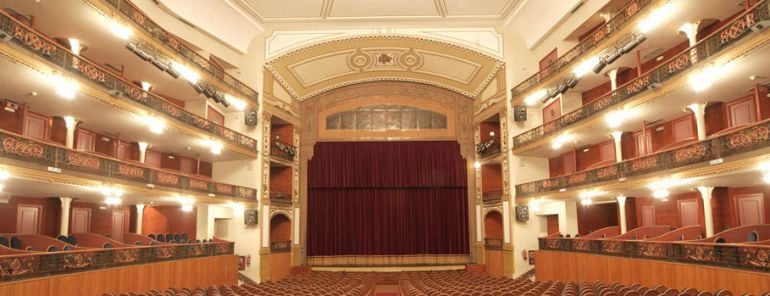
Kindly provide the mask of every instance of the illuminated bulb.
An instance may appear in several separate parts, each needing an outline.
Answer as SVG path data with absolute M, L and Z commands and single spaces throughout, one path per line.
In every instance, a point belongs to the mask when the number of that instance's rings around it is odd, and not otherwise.
M 246 109 L 247 105 L 245 101 L 228 94 L 227 95 L 226 93 L 225 98 L 236 110 L 238 110 L 242 111 Z
M 163 119 L 151 116 L 147 116 L 146 118 L 145 116 L 145 122 L 147 122 L 150 132 L 154 133 L 155 134 L 161 134 L 165 131 L 166 127 L 166 123 Z
M 210 148 L 211 153 L 215 155 L 220 155 L 222 152 L 223 148 L 223 144 L 219 142 L 212 141 Z
M 669 191 L 666 189 L 661 188 L 654 190 L 653 193 L 652 192 L 654 198 L 659 199 L 664 199 L 668 197 L 669 195 Z
M 763 181 L 766 183 L 770 184 L 770 172 L 766 173 L 765 173 L 763 177 Z
M 76 55 L 80 55 L 82 48 L 81 44 L 79 40 L 74 38 L 68 38 L 68 39 L 70 46 L 71 51 Z
M 4 184 L 0 184 L 0 192 L 3 192 L 4 188 Z
M 623 111 L 622 110 L 618 110 L 616 111 L 612 111 L 607 114 L 605 118 L 605 121 L 610 128 L 616 128 L 620 126 L 626 118 L 627 114 Z
M 666 3 L 652 11 L 648 16 L 637 24 L 637 28 L 640 32 L 645 33 L 649 32 L 659 25 L 663 21 L 666 19 L 672 10 L 670 3 Z
M 592 199 L 588 198 L 584 198 L 586 199 L 581 199 L 581 205 L 586 206 L 593 204 L 593 203 Z
M 479 161 L 475 161 L 474 164 L 474 168 L 476 169 L 480 169 L 481 165 L 481 164 Z
M 149 82 L 142 81 L 141 84 L 142 89 L 145 91 L 150 91 L 150 90 L 152 86 Z
M 531 199 L 529 203 L 529 207 L 532 211 L 536 212 L 540 210 L 541 201 L 537 199 Z
M 600 59 L 597 55 L 593 57 L 584 61 L 576 67 L 573 71 L 573 72 L 577 78 L 580 78 L 591 72 L 596 65 L 600 63 Z
M 694 91 L 699 92 L 703 91 L 709 88 L 713 83 L 716 78 L 725 74 L 720 72 L 722 71 L 721 67 L 714 66 L 710 66 L 690 75 L 688 81 L 690 85 Z
M 531 106 L 535 104 L 544 97 L 547 93 L 548 92 L 544 89 L 538 91 L 531 94 L 524 99 L 524 103 L 529 106 Z
M 177 62 L 173 61 L 171 64 L 172 69 L 180 73 L 181 76 L 189 82 L 193 84 L 196 84 L 200 78 L 199 74 L 193 70 L 186 66 Z
M 1 169 L 0 172 L 0 181 L 4 181 L 9 179 L 10 177 L 10 172 L 9 172 L 5 169 Z
M 108 196 L 105 200 L 105 203 L 108 205 L 118 205 L 122 203 L 122 201 L 119 197 L 113 196 L 109 197 Z
M 238 215 L 243 214 L 245 207 L 243 204 L 232 202 L 228 202 L 228 206 L 232 208 L 234 213 Z
M 185 212 L 191 212 L 193 210 L 193 206 L 191 205 L 183 205 L 181 208 L 182 211 Z
M 68 79 L 58 74 L 54 74 L 50 80 L 55 88 L 58 95 L 64 98 L 69 100 L 74 99 L 77 93 L 80 88 L 79 84 L 73 80 Z
M 121 24 L 114 20 L 110 20 L 110 24 L 109 25 L 110 29 L 114 35 L 123 40 L 127 40 L 133 35 L 133 31 L 128 27 Z

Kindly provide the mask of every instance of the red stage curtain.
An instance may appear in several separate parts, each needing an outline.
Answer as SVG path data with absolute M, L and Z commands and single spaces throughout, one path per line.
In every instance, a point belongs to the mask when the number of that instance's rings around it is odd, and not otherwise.
M 467 164 L 460 155 L 457 142 L 334 142 L 316 144 L 313 157 L 309 163 L 308 182 L 308 256 L 367 255 L 458 254 L 468 254 Z

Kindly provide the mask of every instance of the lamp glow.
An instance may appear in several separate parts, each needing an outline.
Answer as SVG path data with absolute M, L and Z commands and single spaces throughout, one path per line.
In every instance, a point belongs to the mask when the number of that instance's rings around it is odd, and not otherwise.
M 50 79 L 51 84 L 53 85 L 56 90 L 57 95 L 69 100 L 74 99 L 80 87 L 78 83 L 59 74 L 54 74 Z
M 171 64 L 172 69 L 178 72 L 185 79 L 189 82 L 193 84 L 196 84 L 200 78 L 199 74 L 190 68 L 185 65 L 181 64 L 177 62 L 173 61 Z
M 246 109 L 247 105 L 245 101 L 228 94 L 227 95 L 226 93 L 225 98 L 236 110 L 242 111 Z
M 475 169 L 480 169 L 481 165 L 482 164 L 478 161 L 475 161 L 473 165 Z
M 127 40 L 133 35 L 133 31 L 128 27 L 119 23 L 115 20 L 110 20 L 109 27 L 112 33 L 119 38 L 123 40 Z
M 654 10 L 644 19 L 637 24 L 637 29 L 643 33 L 647 33 L 651 31 L 661 24 L 669 16 L 672 11 L 672 6 L 669 1 L 667 3 L 659 7 Z
M 584 61 L 576 67 L 573 71 L 576 77 L 580 78 L 591 72 L 596 65 L 600 63 L 601 60 L 598 56 L 594 56 Z
M 542 99 L 544 98 L 547 93 L 547 90 L 543 89 L 540 90 L 535 92 L 531 94 L 524 99 L 524 103 L 528 106 L 532 106 Z

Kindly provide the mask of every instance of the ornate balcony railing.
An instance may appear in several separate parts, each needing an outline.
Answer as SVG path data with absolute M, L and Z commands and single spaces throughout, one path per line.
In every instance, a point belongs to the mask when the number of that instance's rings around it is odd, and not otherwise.
M 693 264 L 699 264 L 727 268 L 740 269 L 763 272 L 770 272 L 770 246 L 762 245 L 734 244 L 693 243 L 683 242 L 659 242 L 612 240 L 595 240 L 560 238 L 549 237 L 547 238 L 539 238 L 539 250 L 546 250 L 585 253 L 623 257 Z
M 502 250 L 503 244 L 503 240 L 501 239 L 491 239 L 485 238 L 484 241 L 484 245 L 486 250 Z
M 258 151 L 258 146 L 256 140 L 232 130 L 214 123 L 202 117 L 196 115 L 151 93 L 145 91 L 131 82 L 122 78 L 94 62 L 74 54 L 66 48 L 42 34 L 28 27 L 5 12 L 0 10 L 0 30 L 11 33 L 12 42 L 57 66 L 67 72 L 77 75 L 102 88 L 108 93 L 122 95 L 135 102 L 168 116 L 197 129 L 222 138 L 228 142 L 254 152 Z
M 279 157 L 287 160 L 292 161 L 296 155 L 296 147 L 292 145 L 282 142 L 278 140 L 273 140 L 271 150 L 271 156 Z
M 65 172 L 72 172 L 88 174 L 98 178 L 109 178 L 132 182 L 137 182 L 143 185 L 150 184 L 208 194 L 212 194 L 248 200 L 256 200 L 257 193 L 256 189 L 221 183 L 213 182 L 209 180 L 192 177 L 182 174 L 148 167 L 138 163 L 127 162 L 90 153 L 72 150 L 59 146 L 0 131 L 0 158 L 18 160 L 37 169 L 41 165 L 47 167 L 42 169 L 58 168 Z
M 490 156 L 495 155 L 501 152 L 501 146 L 499 138 L 491 138 L 484 142 L 480 143 L 476 145 L 476 152 L 481 158 L 485 158 Z
M 153 246 L 139 246 L 127 248 L 84 250 L 57 252 L 38 252 L 26 254 L 0 256 L 0 283 L 4 282 L 94 270 L 140 264 L 144 264 L 190 258 L 229 255 L 234 253 L 234 242 L 213 242 L 211 243 L 157 245 Z
M 770 119 L 717 137 L 673 149 L 590 170 L 579 172 L 564 176 L 515 185 L 517 196 L 525 196 L 531 194 L 557 191 L 561 189 L 601 182 L 617 180 L 623 178 L 664 171 L 735 155 L 759 149 L 770 147 Z
M 496 190 L 486 191 L 482 193 L 482 202 L 487 203 L 493 203 L 502 201 L 503 191 L 502 189 L 500 189 Z
M 270 242 L 271 253 L 284 253 L 291 252 L 291 241 L 278 241 L 274 242 Z
M 291 193 L 270 191 L 269 196 L 270 194 L 270 200 L 272 204 L 281 205 L 291 205 L 293 201 L 292 199 L 292 195 Z
M 512 143 L 513 149 L 524 146 L 542 139 L 549 135 L 555 134 L 562 129 L 582 121 L 615 105 L 628 100 L 649 89 L 660 87 L 662 83 L 689 69 L 699 61 L 702 61 L 722 51 L 730 45 L 742 39 L 752 32 L 751 27 L 758 22 L 770 20 L 770 6 L 764 1 L 730 22 L 695 45 L 687 49 L 645 74 L 630 81 L 590 103 L 555 120 L 522 133 L 514 137 Z M 691 54 L 696 51 L 696 55 Z M 693 61 L 694 56 L 697 60 Z
M 254 104 L 258 104 L 258 93 L 243 83 L 212 64 L 205 58 L 183 43 L 175 36 L 162 28 L 148 17 L 145 13 L 136 7 L 131 1 L 123 0 L 103 0 L 107 3 L 112 6 L 125 17 L 130 20 L 137 26 L 141 28 L 153 38 L 178 54 L 191 63 L 217 79 L 226 85 L 241 93 Z
M 633 0 L 607 23 L 596 30 L 590 36 L 545 68 L 536 73 L 510 90 L 514 99 L 523 94 L 531 90 L 548 78 L 555 76 L 567 67 L 571 65 L 589 51 L 597 47 L 600 43 L 624 28 L 626 24 L 638 16 L 640 11 L 647 7 L 653 0 Z

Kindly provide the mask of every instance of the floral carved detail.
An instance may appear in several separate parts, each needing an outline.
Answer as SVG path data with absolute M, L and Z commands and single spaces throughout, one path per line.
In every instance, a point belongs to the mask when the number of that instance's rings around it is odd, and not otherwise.
M 674 73 L 684 69 L 691 65 L 690 59 L 690 55 L 688 54 L 683 54 L 678 57 L 667 65 L 667 73 Z
M 555 239 L 549 239 L 547 240 L 546 241 L 546 245 L 548 249 L 560 249 L 561 247 L 561 241 L 563 240 Z
M 174 248 L 170 247 L 159 247 L 154 249 L 156 257 L 160 259 L 165 259 L 170 258 L 174 256 Z
M 763 248 L 745 248 L 740 250 L 740 263 L 744 265 L 754 266 L 768 268 L 766 267 L 770 267 L 770 250 Z
M 208 184 L 209 184 L 207 181 L 195 179 L 189 179 L 189 186 L 194 189 L 205 190 L 209 189 L 208 188 Z
M 78 153 L 68 152 L 67 155 L 67 160 L 68 164 L 72 166 L 81 167 L 97 170 L 100 168 L 101 161 L 97 158 Z
M 67 254 L 64 258 L 64 269 L 77 269 L 94 265 L 94 259 L 92 253 L 75 253 L 73 254 Z
M 748 146 L 755 143 L 762 142 L 768 140 L 768 135 L 770 135 L 770 130 L 765 126 L 761 126 L 730 136 L 728 140 L 729 146 L 730 149 L 734 149 L 741 148 Z
M 568 178 L 568 184 L 579 184 L 587 181 L 587 174 L 584 172 L 581 173 L 578 173 L 570 175 Z
M 215 186 L 216 192 L 220 193 L 231 194 L 234 192 L 233 186 L 225 184 L 217 183 Z
M 645 76 L 637 79 L 627 87 L 627 91 L 630 95 L 631 94 L 637 93 L 645 89 L 650 83 L 650 77 L 651 76 L 647 75 Z
M 634 2 L 630 4 L 629 5 L 625 11 L 626 16 L 629 17 L 634 15 L 638 13 L 641 9 L 641 7 L 639 3 L 638 2 Z
M 650 257 L 665 258 L 667 257 L 666 246 L 665 244 L 649 243 L 640 244 L 640 251 L 643 256 Z
M 105 73 L 101 71 L 92 65 L 88 63 L 82 63 L 80 58 L 73 57 L 73 67 L 82 73 L 89 79 L 97 81 L 101 83 L 105 82 Z
M 602 248 L 603 252 L 607 253 L 618 254 L 622 252 L 623 248 L 623 242 L 617 241 L 606 241 L 602 242 Z
M 597 176 L 599 179 L 603 179 L 607 178 L 616 177 L 618 172 L 617 170 L 617 166 L 616 165 L 612 165 L 607 167 L 601 168 L 597 170 Z
M 708 151 L 704 145 L 695 145 L 697 146 L 692 146 L 677 150 L 673 152 L 673 158 L 674 162 L 685 162 L 690 161 L 695 159 L 699 159 L 707 155 Z
M 139 249 L 119 249 L 114 251 L 113 256 L 113 262 L 116 263 L 127 263 L 134 262 L 138 261 L 139 257 Z
M 571 241 L 572 243 L 573 249 L 580 251 L 586 251 L 586 252 L 591 250 L 591 242 L 590 240 L 580 239 L 576 239 Z
M 650 169 L 656 167 L 658 158 L 654 156 L 653 157 L 649 157 L 633 161 L 631 164 L 631 167 L 632 171 L 638 171 Z
M 715 257 L 714 254 L 714 247 L 710 246 L 692 245 L 686 245 L 682 248 L 684 248 L 684 253 L 686 258 L 697 261 L 713 261 Z
M 741 19 L 736 21 L 727 28 L 720 33 L 720 39 L 721 43 L 726 43 L 741 36 L 743 34 L 752 26 L 756 23 L 754 14 L 750 13 Z
M 27 31 L 22 28 L 18 26 L 14 28 L 14 38 L 18 39 L 25 45 L 30 48 L 34 50 L 42 53 L 48 56 L 52 55 L 55 50 L 56 52 L 56 47 L 38 36 L 34 32 Z
M 13 138 L 4 138 L 3 141 L 3 148 L 6 152 L 14 154 L 25 157 L 43 158 L 45 151 L 44 146 L 34 143 L 29 143 L 20 141 Z
M 147 103 L 148 95 L 148 94 L 139 88 L 130 86 L 125 88 L 126 95 L 131 98 L 135 100 L 143 103 Z
M 135 178 L 143 178 L 144 176 L 144 169 L 140 167 L 124 164 L 118 164 L 117 169 L 117 173 L 124 176 Z
M 3 259 L 0 262 L 0 270 L 4 270 L 1 273 L 9 275 L 21 275 L 35 272 L 34 267 L 37 262 L 35 262 L 38 257 L 24 256 L 26 257 L 16 257 Z
M 164 184 L 175 185 L 179 183 L 180 178 L 178 175 L 160 172 L 158 172 L 157 175 L 157 180 L 159 184 Z

